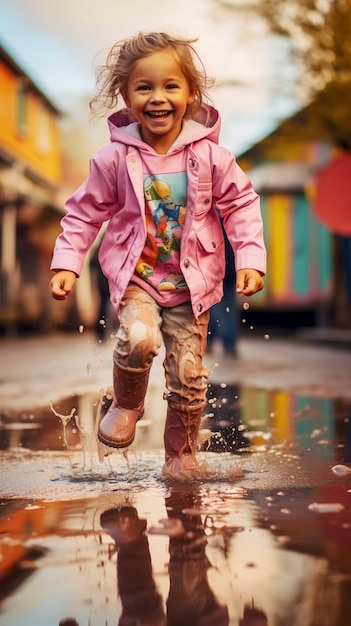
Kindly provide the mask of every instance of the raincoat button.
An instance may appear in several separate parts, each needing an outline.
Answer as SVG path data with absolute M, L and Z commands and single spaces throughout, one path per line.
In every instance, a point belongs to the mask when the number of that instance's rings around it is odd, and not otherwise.
M 190 264 L 189 259 L 185 259 L 184 264 L 185 268 L 188 268 Z
M 204 205 L 205 203 L 206 205 L 210 203 L 210 199 L 208 198 L 207 197 L 204 201 Z
M 216 248 L 216 243 L 213 241 L 212 240 L 211 244 L 213 248 Z
M 200 312 L 201 312 L 203 308 L 202 304 L 200 304 L 197 306 L 197 310 Z

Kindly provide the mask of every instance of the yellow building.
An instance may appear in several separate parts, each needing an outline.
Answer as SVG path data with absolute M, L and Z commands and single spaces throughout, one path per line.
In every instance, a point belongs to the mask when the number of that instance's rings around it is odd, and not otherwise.
M 23 326 L 44 328 L 46 319 L 51 325 L 52 308 L 48 294 L 49 266 L 54 241 L 58 233 L 60 212 L 57 196 L 61 181 L 61 146 L 60 111 L 9 54 L 4 48 L 0 46 L 0 237 L 0 328 L 7 330 Z

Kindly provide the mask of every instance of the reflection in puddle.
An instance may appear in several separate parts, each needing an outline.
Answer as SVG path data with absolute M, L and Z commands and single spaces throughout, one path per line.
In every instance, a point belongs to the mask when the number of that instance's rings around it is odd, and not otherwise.
M 69 618 L 81 626 L 123 626 L 128 624 L 223 626 L 293 625 L 346 626 L 351 611 L 350 510 L 342 515 L 342 529 L 338 517 L 322 516 L 309 513 L 306 505 L 315 494 L 296 491 L 251 493 L 249 498 L 242 490 L 228 484 L 219 488 L 206 485 L 191 486 L 178 484 L 152 492 L 105 495 L 93 499 L 64 502 L 4 503 L 0 524 L 1 535 L 8 538 L 8 552 L 0 563 L 2 611 L 0 623 L 9 626 L 74 623 L 63 621 Z
M 224 384 L 218 385 L 211 384 L 209 388 L 209 411 L 205 425 L 215 433 L 211 440 L 210 450 L 222 452 L 227 451 L 236 453 L 270 450 L 283 445 L 299 453 L 333 462 L 346 463 L 351 462 L 351 405 L 350 401 L 314 396 L 308 396 L 290 393 L 280 390 L 269 391 L 255 388 L 242 388 Z
M 163 454 L 163 417 L 154 411 L 139 423 L 134 447 L 124 457 L 120 451 L 100 461 L 95 438 L 96 418 L 101 400 L 98 394 L 68 397 L 49 408 L 2 416 L 1 429 L 2 466 L 8 471 L 7 487 L 12 495 L 0 501 L 1 597 L 0 625 L 13 626 L 126 626 L 139 624 L 152 626 L 347 626 L 351 613 L 351 448 L 351 402 L 329 398 L 211 384 L 204 426 L 213 432 L 210 442 L 199 454 L 209 465 L 205 480 L 174 484 L 161 477 Z

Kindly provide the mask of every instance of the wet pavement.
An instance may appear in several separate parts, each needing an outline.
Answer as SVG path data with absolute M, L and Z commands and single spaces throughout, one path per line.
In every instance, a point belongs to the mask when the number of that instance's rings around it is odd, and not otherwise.
M 223 356 L 219 347 L 205 361 L 211 372 L 203 428 L 212 431 L 211 440 L 198 452 L 202 470 L 196 480 L 173 481 L 162 475 L 164 413 L 162 355 L 153 363 L 144 418 L 138 424 L 135 442 L 126 455 L 117 451 L 107 457 L 96 442 L 95 429 L 105 391 L 111 385 L 112 338 L 102 344 L 83 329 L 75 333 L 1 340 L 0 383 L 1 429 L 0 491 L 0 624 L 5 626 L 132 626 L 349 626 L 351 619 L 351 349 L 346 340 L 327 342 L 277 338 L 254 330 L 239 340 L 238 358 Z

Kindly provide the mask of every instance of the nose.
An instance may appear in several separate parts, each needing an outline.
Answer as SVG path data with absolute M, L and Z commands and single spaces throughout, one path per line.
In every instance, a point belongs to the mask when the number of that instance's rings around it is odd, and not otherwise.
M 165 98 L 164 95 L 163 89 L 161 88 L 154 88 L 151 95 L 151 100 L 156 103 L 159 102 L 163 102 Z

